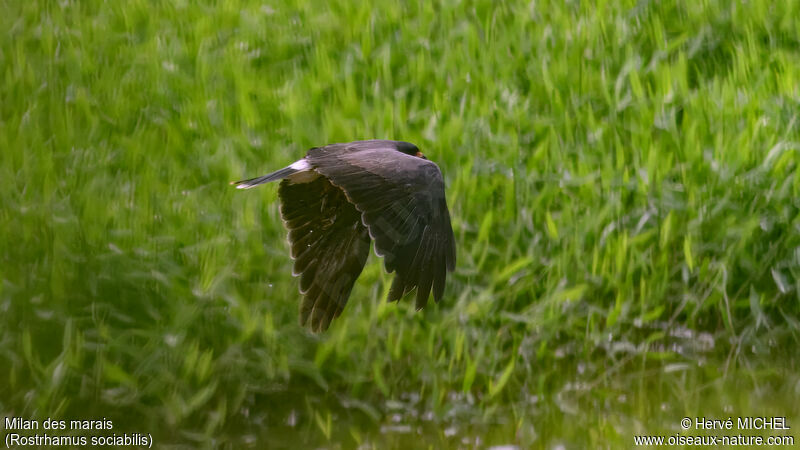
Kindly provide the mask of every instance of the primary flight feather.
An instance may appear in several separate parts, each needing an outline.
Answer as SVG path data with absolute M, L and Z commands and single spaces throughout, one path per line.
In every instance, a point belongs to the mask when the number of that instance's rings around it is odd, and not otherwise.
M 260 177 L 234 182 L 238 189 L 248 189 L 270 181 L 282 180 L 279 187 L 280 211 L 288 233 L 294 263 L 293 274 L 300 277 L 300 292 L 305 295 L 300 310 L 300 325 L 309 323 L 314 332 L 325 331 L 333 319 L 340 315 L 368 256 L 370 239 L 374 241 L 376 254 L 383 257 L 386 271 L 396 273 L 388 297 L 388 301 L 396 301 L 416 288 L 416 307 L 421 310 L 426 304 L 431 291 L 437 303 L 443 295 L 447 272 L 453 271 L 455 263 L 455 242 L 445 197 L 443 177 L 437 165 L 425 157 L 414 144 L 400 141 L 368 140 L 311 148 L 304 158 L 280 170 Z

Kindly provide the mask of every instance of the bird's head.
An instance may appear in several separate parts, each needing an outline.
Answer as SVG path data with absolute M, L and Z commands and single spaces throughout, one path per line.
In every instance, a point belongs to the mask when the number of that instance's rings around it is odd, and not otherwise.
M 409 155 L 418 157 L 424 159 L 428 159 L 424 155 L 418 148 L 417 146 L 411 143 L 400 141 L 398 141 L 396 145 L 396 149 L 401 152 Z

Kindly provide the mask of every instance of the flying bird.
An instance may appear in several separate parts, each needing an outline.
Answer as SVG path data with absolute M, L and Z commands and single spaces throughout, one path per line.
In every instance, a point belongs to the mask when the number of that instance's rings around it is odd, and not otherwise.
M 415 145 L 407 142 L 386 140 L 366 140 L 311 148 L 305 157 L 282 169 L 263 176 L 230 183 L 242 190 L 272 181 L 282 180 L 279 186 L 280 212 L 286 228 L 294 262 L 293 275 L 300 277 L 300 293 L 304 295 L 300 310 L 300 326 L 310 325 L 314 332 L 324 331 L 344 309 L 355 282 L 364 267 L 372 239 L 376 255 L 383 257 L 386 272 L 396 272 L 387 300 L 395 302 L 416 288 L 416 309 L 426 306 L 431 290 L 437 304 L 444 295 L 446 272 L 453 272 L 455 264 L 455 240 L 446 201 L 442 173 L 436 164 L 425 157 Z

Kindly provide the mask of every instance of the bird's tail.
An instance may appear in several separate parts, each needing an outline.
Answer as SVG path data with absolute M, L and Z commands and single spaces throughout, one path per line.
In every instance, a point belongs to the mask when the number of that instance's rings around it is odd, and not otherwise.
M 278 180 L 283 179 L 295 173 L 306 170 L 310 168 L 309 164 L 303 159 L 289 166 L 269 174 L 254 178 L 238 181 L 231 182 L 230 184 L 235 185 L 237 189 L 249 189 L 258 185 Z

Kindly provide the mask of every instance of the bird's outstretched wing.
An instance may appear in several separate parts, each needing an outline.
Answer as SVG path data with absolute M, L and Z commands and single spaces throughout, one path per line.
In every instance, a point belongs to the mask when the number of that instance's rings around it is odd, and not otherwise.
M 340 315 L 347 301 L 356 280 L 363 268 L 369 253 L 370 241 L 367 229 L 362 224 L 360 214 L 347 199 L 341 189 L 334 186 L 324 177 L 319 177 L 310 182 L 296 184 L 284 179 L 279 186 L 280 208 L 281 215 L 289 232 L 291 255 L 294 260 L 293 274 L 300 277 L 300 290 L 304 295 L 300 313 L 300 322 L 303 327 L 310 320 L 312 330 L 317 332 L 326 330 L 332 320 Z
M 455 263 L 455 242 L 445 197 L 443 177 L 437 165 L 431 161 L 402 153 L 375 141 L 373 148 L 359 142 L 356 148 L 322 147 L 310 149 L 306 158 L 316 171 L 342 189 L 361 214 L 361 219 L 375 243 L 376 254 L 384 257 L 386 271 L 397 272 L 388 297 L 388 301 L 395 301 L 417 287 L 416 306 L 419 310 L 426 305 L 431 289 L 437 303 L 443 295 L 447 271 L 453 271 Z

